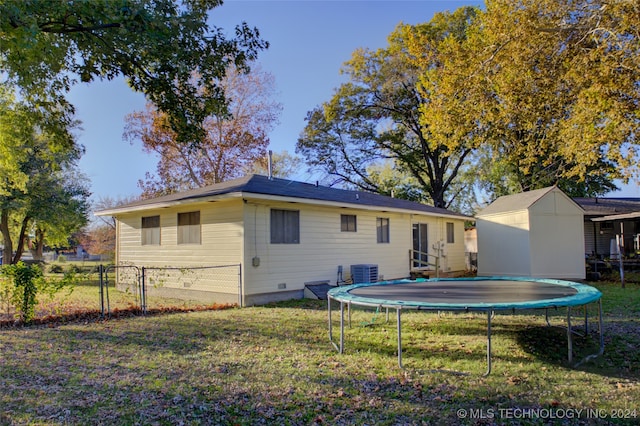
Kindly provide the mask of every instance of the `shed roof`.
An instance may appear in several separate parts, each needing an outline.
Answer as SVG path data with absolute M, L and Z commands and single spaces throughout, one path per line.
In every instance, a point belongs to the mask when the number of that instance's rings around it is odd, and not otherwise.
M 96 212 L 98 216 L 112 216 L 133 211 L 137 211 L 201 201 L 213 200 L 217 198 L 234 197 L 280 197 L 290 201 L 311 200 L 353 207 L 375 207 L 381 209 L 389 209 L 411 211 L 432 215 L 444 216 L 462 219 L 471 219 L 471 217 L 445 209 L 368 192 L 339 189 L 313 184 L 258 175 L 248 175 L 240 178 L 200 188 L 159 197 L 151 199 L 138 201 L 109 209 Z
M 547 194 L 556 189 L 560 190 L 555 186 L 508 195 L 500 197 L 478 213 L 477 216 L 481 216 L 494 214 L 511 212 L 525 210 L 532 206 L 536 202 Z

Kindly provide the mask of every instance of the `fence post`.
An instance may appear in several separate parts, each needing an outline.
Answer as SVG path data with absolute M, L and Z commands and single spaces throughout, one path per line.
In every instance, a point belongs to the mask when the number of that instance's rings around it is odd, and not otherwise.
M 139 286 L 140 284 L 141 298 L 141 308 L 143 315 L 146 315 L 147 311 L 146 298 L 146 281 L 145 272 L 146 268 L 143 266 L 141 269 L 140 281 Z
M 242 264 L 238 264 L 238 292 L 239 306 L 242 307 L 244 306 L 244 299 L 242 289 Z
M 101 263 L 99 266 L 99 292 L 100 298 L 101 314 L 101 318 L 104 319 L 104 283 L 103 279 L 104 267 Z

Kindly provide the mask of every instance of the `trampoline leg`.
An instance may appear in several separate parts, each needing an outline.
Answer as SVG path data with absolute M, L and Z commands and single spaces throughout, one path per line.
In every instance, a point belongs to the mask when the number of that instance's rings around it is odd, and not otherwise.
M 492 311 L 488 311 L 487 314 L 487 369 L 483 376 L 484 377 L 488 376 L 491 373 L 492 367 L 491 332 Z
M 397 313 L 397 328 L 398 350 L 398 364 L 400 368 L 403 368 L 402 359 L 402 348 L 401 327 L 401 309 L 397 308 L 399 309 L 396 309 Z
M 604 352 L 604 340 L 603 319 L 602 300 L 600 299 L 598 300 L 599 316 L 599 324 L 600 346 L 600 350 L 598 354 L 598 356 L 602 355 Z
M 330 297 L 327 298 L 328 302 L 328 325 L 329 339 L 331 342 L 333 341 L 332 336 L 332 323 L 331 318 L 332 320 L 331 310 L 332 312 L 331 305 L 331 301 Z
M 351 328 L 351 302 L 349 302 L 347 303 L 348 319 L 348 327 Z
M 333 340 L 332 325 L 332 314 L 331 303 L 331 299 L 332 298 L 328 297 L 328 320 L 329 338 L 330 342 L 336 350 L 339 350 L 338 346 L 337 346 Z
M 344 302 L 340 302 L 340 336 L 339 353 L 341 354 L 343 353 L 344 345 Z
M 584 305 L 585 321 L 585 336 L 588 336 L 589 332 L 588 319 L 588 306 L 586 305 Z
M 568 363 L 572 363 L 573 358 L 572 353 L 573 352 L 572 347 L 572 337 L 571 316 L 571 308 L 567 306 L 567 331 L 568 353 Z

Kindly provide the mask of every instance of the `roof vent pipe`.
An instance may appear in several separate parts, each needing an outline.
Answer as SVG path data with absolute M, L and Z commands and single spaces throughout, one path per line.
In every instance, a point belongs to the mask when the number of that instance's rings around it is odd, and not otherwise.
M 268 150 L 268 176 L 269 180 L 272 180 L 273 176 L 272 175 L 272 150 Z

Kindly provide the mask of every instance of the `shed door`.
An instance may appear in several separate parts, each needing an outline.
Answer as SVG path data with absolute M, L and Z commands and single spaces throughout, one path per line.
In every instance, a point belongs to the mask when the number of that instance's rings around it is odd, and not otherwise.
M 428 267 L 428 233 L 427 231 L 428 227 L 426 223 L 416 223 L 412 225 L 413 245 L 413 268 L 422 267 Z

